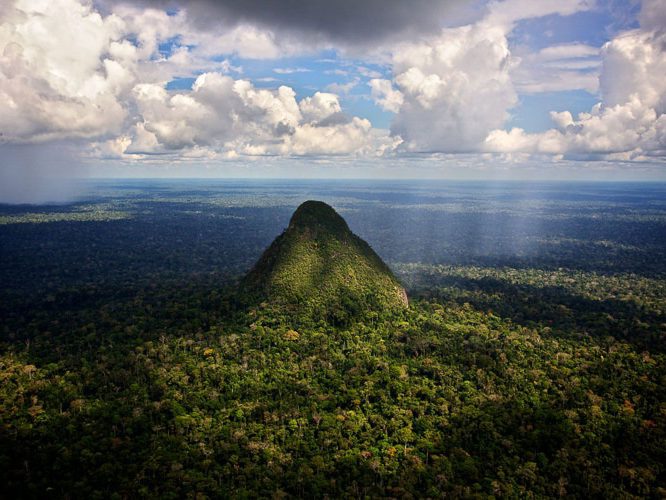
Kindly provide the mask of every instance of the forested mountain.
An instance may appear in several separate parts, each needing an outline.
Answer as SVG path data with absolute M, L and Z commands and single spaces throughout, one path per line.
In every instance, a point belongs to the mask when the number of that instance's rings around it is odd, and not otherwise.
M 353 318 L 371 311 L 376 312 L 392 308 L 406 307 L 408 303 L 406 292 L 388 267 L 366 242 L 352 233 L 344 219 L 329 205 L 316 201 L 307 201 L 298 207 L 291 219 L 288 227 L 271 245 L 243 281 L 242 292 L 262 300 L 267 307 L 280 308 L 317 319 L 322 319 L 336 325 L 347 323 Z

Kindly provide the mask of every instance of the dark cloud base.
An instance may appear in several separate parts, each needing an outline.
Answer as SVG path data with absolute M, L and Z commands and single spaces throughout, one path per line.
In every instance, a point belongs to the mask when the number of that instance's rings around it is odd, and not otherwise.
M 166 0 L 141 0 L 140 4 L 156 6 L 167 9 L 186 8 L 189 16 L 194 22 L 203 27 L 208 27 L 218 24 L 236 24 L 244 22 L 257 24 L 277 30 L 299 32 L 332 40 L 351 43 L 363 43 L 415 32 L 431 32 L 463 15 L 464 5 L 472 3 L 461 0 L 272 0 L 198 0 L 177 2 Z M 114 3 L 129 3 L 124 0 Z

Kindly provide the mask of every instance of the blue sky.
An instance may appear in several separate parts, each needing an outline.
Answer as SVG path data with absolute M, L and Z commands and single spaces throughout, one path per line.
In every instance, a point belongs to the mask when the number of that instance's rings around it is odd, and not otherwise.
M 123 0 L 54 0 L 47 2 L 9 0 L 0 17 L 0 181 L 21 178 L 21 171 L 42 169 L 50 175 L 121 175 L 237 176 L 251 171 L 276 176 L 304 175 L 303 164 L 319 175 L 346 175 L 357 167 L 359 176 L 547 177 L 666 179 L 666 0 L 476 0 L 423 0 L 406 8 L 404 0 L 296 0 L 265 3 L 203 0 L 171 1 L 167 11 L 160 0 L 146 0 L 140 4 Z M 42 164 L 45 157 L 58 157 L 57 168 Z
M 310 96 L 321 89 L 337 91 L 344 111 L 348 114 L 367 118 L 378 128 L 389 129 L 393 113 L 384 110 L 374 102 L 370 95 L 369 80 L 373 78 L 391 78 L 390 65 L 346 58 L 343 52 L 331 48 L 298 57 L 286 57 L 266 59 L 244 58 L 232 53 L 219 56 L 217 60 L 226 59 L 234 66 L 243 70 L 236 75 L 253 81 L 260 88 L 275 89 L 284 84 L 295 90 L 298 99 Z M 637 17 L 641 3 L 600 3 L 592 9 L 565 16 L 555 14 L 518 21 L 508 37 L 510 44 L 536 52 L 547 47 L 570 44 L 585 44 L 599 49 L 615 35 L 621 31 L 638 27 Z M 587 111 L 599 101 L 599 93 L 583 89 L 552 92 L 519 92 L 519 101 L 511 110 L 509 125 L 523 128 L 527 132 L 544 132 L 553 126 L 548 112 L 568 110 L 575 114 Z M 167 88 L 174 90 L 189 90 L 202 69 L 193 76 L 175 78 L 167 83 Z M 168 59 L 183 43 L 179 36 L 160 43 L 160 54 Z M 598 68 L 593 71 L 595 78 L 598 74 Z

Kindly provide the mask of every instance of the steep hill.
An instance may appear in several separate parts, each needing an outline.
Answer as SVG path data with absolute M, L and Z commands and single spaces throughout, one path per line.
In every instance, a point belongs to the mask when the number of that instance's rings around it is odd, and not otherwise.
M 351 316 L 371 310 L 383 310 L 387 308 L 404 308 L 408 306 L 408 299 L 405 291 L 388 267 L 366 242 L 352 233 L 344 219 L 330 205 L 317 201 L 305 201 L 294 213 L 287 229 L 277 237 L 243 281 L 242 288 L 250 296 L 297 311 L 309 313 L 335 321 L 343 321 Z

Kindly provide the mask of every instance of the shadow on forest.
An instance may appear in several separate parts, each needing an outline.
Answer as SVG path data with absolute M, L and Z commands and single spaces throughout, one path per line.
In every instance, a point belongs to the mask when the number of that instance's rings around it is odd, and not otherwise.
M 240 313 L 229 278 L 218 275 L 202 275 L 186 280 L 155 281 L 131 286 L 98 287 L 94 286 L 62 290 L 47 297 L 7 297 L 0 306 L 0 312 L 5 319 L 4 332 L 0 332 L 0 340 L 12 343 L 32 341 L 30 349 L 38 357 L 55 360 L 59 357 L 58 351 L 94 352 L 98 346 L 134 338 L 137 343 L 172 336 L 190 337 L 200 334 Z M 614 299 L 595 300 L 571 293 L 563 287 L 553 286 L 516 285 L 494 278 L 475 279 L 453 276 L 444 276 L 426 286 L 415 286 L 408 292 L 412 299 L 434 299 L 440 302 L 469 303 L 478 310 L 488 311 L 526 327 L 550 327 L 554 337 L 583 340 L 591 336 L 600 341 L 609 337 L 630 343 L 637 348 L 662 352 L 666 344 L 665 334 L 661 325 L 666 324 L 666 315 L 648 309 L 634 302 Z M 55 338 L 58 349 L 51 350 Z
M 659 326 L 666 323 L 666 315 L 651 311 L 637 303 L 615 299 L 595 300 L 571 293 L 563 287 L 555 286 L 540 287 L 531 285 L 513 284 L 493 278 L 474 279 L 452 276 L 446 276 L 439 279 L 436 286 L 414 287 L 409 296 L 415 298 L 435 299 L 439 301 L 454 301 L 460 304 L 468 303 L 480 310 L 489 311 L 522 325 L 530 327 L 551 327 L 553 335 L 564 338 L 583 338 L 590 336 L 600 339 L 609 337 L 630 343 L 640 349 L 663 351 L 665 347 L 664 330 Z
M 224 322 L 229 322 L 239 311 L 234 299 L 230 277 L 218 274 L 201 275 L 183 279 L 146 280 L 139 283 L 108 286 L 91 285 L 60 290 L 49 294 L 6 294 L 0 304 L 0 314 L 5 322 L 0 333 L 0 342 L 24 345 L 30 359 L 36 362 L 56 361 L 73 353 L 80 355 L 95 353 L 102 346 L 111 347 L 115 344 L 141 344 L 147 341 L 156 341 L 164 337 L 195 337 Z

